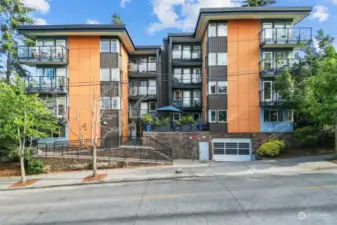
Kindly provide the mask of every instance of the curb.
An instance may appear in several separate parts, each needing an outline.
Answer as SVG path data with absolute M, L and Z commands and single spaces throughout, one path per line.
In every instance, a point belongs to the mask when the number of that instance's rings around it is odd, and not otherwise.
M 186 176 L 175 176 L 159 178 L 136 179 L 132 179 L 128 180 L 129 179 L 123 180 L 111 180 L 101 181 L 90 183 L 79 183 L 67 184 L 55 185 L 51 185 L 39 187 L 32 187 L 14 188 L 0 189 L 0 192 L 14 191 L 19 190 L 29 190 L 40 189 L 55 188 L 62 187 L 81 186 L 86 186 L 93 185 L 106 184 L 123 183 L 142 182 L 146 181 L 165 180 L 171 180 L 185 178 L 194 178 L 203 177 L 205 176 L 188 175 Z

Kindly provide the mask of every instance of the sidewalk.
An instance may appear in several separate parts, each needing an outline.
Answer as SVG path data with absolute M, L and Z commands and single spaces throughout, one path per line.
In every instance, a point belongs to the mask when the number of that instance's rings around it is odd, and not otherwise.
M 213 162 L 201 163 L 197 161 L 192 162 L 191 160 L 175 160 L 173 166 L 148 167 L 142 168 L 132 168 L 105 170 L 100 170 L 99 173 L 107 174 L 104 180 L 99 182 L 104 182 L 108 183 L 119 182 L 138 181 L 164 179 L 186 178 L 199 177 L 228 176 L 235 176 L 255 174 L 277 174 L 294 173 L 328 170 L 337 173 L 337 164 L 326 161 L 324 160 L 333 157 L 331 156 L 317 156 L 313 157 L 306 157 L 278 160 L 271 160 L 244 162 Z M 39 181 L 32 185 L 23 188 L 41 188 L 61 186 L 81 185 L 83 178 L 91 175 L 93 171 L 80 171 L 78 172 L 69 172 L 44 174 L 33 176 L 27 176 L 27 179 L 39 179 Z M 13 188 L 9 189 L 9 186 L 20 181 L 20 177 L 0 177 L 0 190 L 13 190 Z M 182 170 L 182 173 L 176 173 L 177 170 Z

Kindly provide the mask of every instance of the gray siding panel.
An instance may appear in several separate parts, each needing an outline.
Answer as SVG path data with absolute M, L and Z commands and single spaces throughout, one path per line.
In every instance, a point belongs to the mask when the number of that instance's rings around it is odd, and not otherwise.
M 114 132 L 112 132 L 108 134 L 106 138 L 117 137 L 119 136 L 119 130 L 118 132 L 119 124 L 119 110 L 105 110 L 103 116 L 102 120 L 107 123 L 107 124 L 103 126 L 110 128 L 108 129 L 103 129 L 105 128 L 101 127 L 101 137 L 105 136 L 108 131 L 109 133 L 110 129 L 111 129 L 115 128 L 117 130 Z
M 169 105 L 169 91 L 172 91 L 170 90 L 169 89 L 169 79 L 172 79 L 168 76 L 169 72 L 169 51 L 168 40 L 164 40 L 163 43 L 164 48 L 163 49 L 161 53 L 161 74 L 162 74 L 159 89 L 160 93 L 161 91 L 160 98 L 160 102 L 159 100 L 160 105 L 156 106 L 159 107 L 157 108 Z
M 223 109 L 227 110 L 227 95 L 211 95 L 213 96 L 208 96 L 208 109 Z
M 100 68 L 119 68 L 119 62 L 118 64 L 119 57 L 118 53 L 101 53 L 100 56 Z
M 208 80 L 211 81 L 227 81 L 227 66 L 210 66 L 208 69 Z
M 227 37 L 210 37 L 209 39 L 208 37 L 209 53 L 227 52 Z
M 119 96 L 119 82 L 117 82 L 101 81 L 101 96 L 108 97 L 115 97 Z
M 208 126 L 210 127 L 210 132 L 215 133 L 228 133 L 228 124 L 226 123 L 212 123 Z

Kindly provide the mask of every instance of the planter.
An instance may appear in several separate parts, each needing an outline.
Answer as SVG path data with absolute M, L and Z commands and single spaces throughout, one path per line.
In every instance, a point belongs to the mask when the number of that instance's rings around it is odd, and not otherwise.
M 192 132 L 192 125 L 182 125 L 181 128 L 181 132 Z
M 166 126 L 160 126 L 154 127 L 154 132 L 170 132 L 170 126 L 168 125 Z
M 147 123 L 146 123 L 145 127 L 145 131 L 148 132 L 152 131 L 151 130 L 151 124 Z

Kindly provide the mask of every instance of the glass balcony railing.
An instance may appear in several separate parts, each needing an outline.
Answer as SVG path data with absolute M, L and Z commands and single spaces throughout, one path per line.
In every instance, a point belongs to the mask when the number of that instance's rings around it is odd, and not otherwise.
M 69 85 L 68 86 L 69 80 L 67 77 L 61 76 L 50 77 L 40 76 L 31 76 L 23 79 L 26 87 L 27 92 L 34 93 L 47 93 L 52 92 L 67 93 Z
M 54 104 L 47 104 L 47 108 L 49 112 L 51 112 L 53 116 L 60 118 L 69 118 L 69 107 L 65 105 L 59 104 L 61 105 L 56 105 L 56 103 Z
M 50 63 L 61 64 L 67 64 L 68 62 L 68 50 L 66 47 L 62 46 L 37 46 L 33 47 L 23 46 L 19 46 L 18 49 L 18 57 L 21 62 L 29 64 L 29 63 L 34 64 Z
M 261 75 L 277 75 L 281 73 L 286 69 L 291 68 L 294 63 L 298 62 L 298 60 L 296 59 L 264 59 L 260 61 L 260 71 Z
M 284 101 L 281 96 L 277 91 L 271 90 L 261 90 L 260 93 L 260 101 L 261 105 L 280 105 L 284 103 Z
M 151 72 L 156 72 L 157 68 L 156 70 L 156 63 L 138 63 L 140 64 L 133 63 L 129 63 L 129 72 L 138 72 L 142 73 Z
M 192 50 L 194 51 L 186 50 L 173 50 L 172 53 L 172 59 L 175 60 L 200 60 L 201 58 L 201 50 Z
M 155 96 L 157 94 L 156 87 L 151 88 L 147 87 L 137 86 L 139 87 L 135 87 L 129 88 L 129 96 L 135 97 L 140 96 Z
M 290 44 L 295 45 L 304 43 L 304 44 L 309 42 L 312 38 L 312 29 L 310 28 L 264 28 L 260 33 L 260 44 L 262 45 L 275 44 Z
M 157 115 L 156 114 L 156 112 L 155 111 L 151 111 L 148 109 L 132 109 L 130 110 L 129 111 L 129 117 L 132 118 L 142 118 L 143 116 L 144 115 L 149 114 L 153 116 Z
M 172 105 L 178 108 L 201 108 L 201 99 L 200 97 L 196 97 L 192 98 L 193 97 L 177 97 L 172 99 Z
M 202 78 L 201 74 L 195 74 L 189 75 L 191 74 L 185 75 L 181 75 L 175 74 L 173 77 L 173 83 L 177 85 L 190 85 L 201 84 L 202 82 Z

